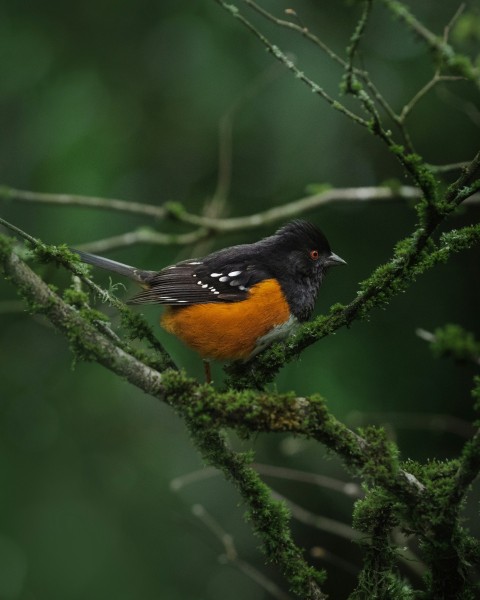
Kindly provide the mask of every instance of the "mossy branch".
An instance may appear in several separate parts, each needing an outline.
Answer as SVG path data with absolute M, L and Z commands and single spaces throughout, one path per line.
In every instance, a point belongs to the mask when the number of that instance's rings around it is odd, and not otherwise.
M 380 139 L 414 181 L 415 187 L 407 186 L 330 190 L 246 217 L 222 219 L 190 214 L 180 203 L 169 203 L 162 206 L 78 196 L 40 194 L 7 188 L 0 189 L 0 197 L 23 201 L 83 206 L 119 211 L 157 219 L 169 218 L 196 227 L 193 232 L 171 235 L 144 228 L 97 242 L 96 251 L 133 243 L 188 244 L 215 234 L 261 226 L 337 200 L 387 200 L 395 197 L 416 199 L 417 224 L 409 236 L 395 246 L 391 259 L 360 284 L 360 291 L 347 306 L 335 305 L 329 313 L 302 327 L 296 337 L 283 346 L 277 345 L 247 364 L 230 365 L 231 389 L 222 392 L 198 383 L 177 370 L 146 324 L 110 293 L 98 287 L 67 248 L 49 246 L 9 225 L 29 242 L 37 260 L 54 262 L 72 271 L 88 288 L 118 309 L 130 339 L 125 341 L 112 332 L 104 317 L 88 305 L 88 296 L 80 289 L 67 289 L 62 297 L 45 284 L 14 252 L 11 240 L 0 236 L 0 268 L 25 300 L 30 312 L 42 314 L 64 334 L 76 359 L 97 362 L 169 406 L 185 421 L 193 441 L 206 461 L 220 470 L 238 491 L 246 507 L 246 513 L 268 559 L 278 565 L 293 592 L 300 598 L 322 600 L 326 597 L 322 589 L 324 574 L 311 567 L 292 538 L 287 507 L 276 500 L 250 464 L 251 456 L 230 450 L 221 431 L 229 427 L 244 435 L 260 432 L 287 432 L 318 441 L 340 457 L 346 466 L 365 482 L 366 497 L 355 505 L 355 526 L 364 535 L 365 563 L 353 598 L 372 597 L 398 599 L 413 598 L 413 590 L 397 575 L 397 551 L 390 537 L 395 526 L 417 534 L 425 562 L 430 569 L 426 592 L 434 599 L 473 598 L 479 587 L 469 578 L 471 564 L 480 562 L 480 546 L 460 525 L 460 510 L 469 488 L 480 472 L 480 432 L 467 441 L 458 460 L 422 464 L 401 460 L 397 446 L 388 440 L 383 430 L 371 427 L 353 432 L 330 413 L 324 399 L 317 394 L 308 398 L 249 389 L 263 387 L 287 361 L 293 360 L 304 349 L 325 336 L 364 317 L 410 285 L 421 273 L 457 253 L 480 243 L 480 224 L 437 234 L 437 230 L 459 206 L 480 191 L 480 152 L 463 168 L 460 177 L 445 190 L 439 178 L 442 169 L 434 168 L 415 153 L 404 121 L 414 106 L 438 82 L 453 78 L 436 71 L 434 76 L 397 115 L 364 71 L 353 66 L 373 4 L 366 0 L 344 60 L 304 27 L 275 18 L 251 0 L 244 1 L 260 15 L 311 40 L 343 69 L 344 90 L 358 100 L 359 115 L 299 69 L 286 53 L 264 35 L 233 5 L 215 0 L 258 39 L 280 64 L 335 110 Z M 480 85 L 479 71 L 469 59 L 455 52 L 447 41 L 449 26 L 442 40 L 420 23 L 400 1 L 383 0 L 384 4 L 435 51 L 443 67 Z M 436 331 L 431 340 L 438 353 L 478 362 L 478 345 L 468 333 L 453 329 Z M 146 340 L 155 353 L 146 354 L 129 343 L 136 336 Z M 403 144 L 399 144 L 383 121 L 386 115 L 398 128 Z M 479 386 L 474 393 L 480 398 Z
M 368 493 L 361 521 L 366 524 L 365 514 L 377 515 L 395 500 L 395 514 L 385 520 L 382 531 L 373 532 L 372 544 L 367 552 L 371 565 L 380 563 L 379 548 L 382 547 L 384 578 L 378 580 L 373 589 L 402 589 L 401 582 L 391 573 L 396 554 L 386 536 L 388 528 L 401 516 L 405 525 L 415 530 L 432 549 L 432 568 L 441 564 L 444 555 L 436 546 L 441 536 L 449 535 L 458 558 L 466 538 L 455 526 L 446 531 L 446 525 L 457 511 L 465 492 L 480 468 L 480 450 L 478 433 L 467 445 L 460 461 L 445 470 L 446 486 L 438 487 L 438 470 L 399 462 L 397 448 L 387 441 L 382 430 L 369 428 L 358 434 L 350 430 L 332 415 L 321 397 L 300 398 L 289 394 L 229 390 L 221 393 L 206 385 L 200 385 L 180 372 L 168 370 L 161 373 L 125 350 L 95 325 L 89 314 L 67 303 L 54 292 L 13 252 L 11 239 L 0 237 L 0 264 L 5 275 L 18 290 L 32 312 L 43 314 L 66 336 L 75 355 L 82 360 L 96 361 L 151 395 L 172 407 L 186 422 L 194 441 L 207 461 L 221 470 L 237 487 L 246 505 L 247 513 L 269 559 L 277 563 L 289 582 L 291 589 L 301 598 L 325 598 L 320 586 L 323 576 L 308 565 L 291 537 L 288 514 L 285 507 L 272 499 L 268 490 L 251 467 L 247 456 L 234 453 L 226 446 L 220 431 L 224 426 L 244 433 L 267 432 L 290 432 L 317 440 L 340 456 L 348 468 L 362 477 L 372 489 L 383 490 L 372 496 Z M 361 586 L 370 588 L 373 582 L 361 579 Z M 432 521 L 438 519 L 439 525 L 432 531 Z M 378 504 L 374 513 L 369 502 Z
M 408 288 L 421 273 L 441 262 L 445 262 L 452 254 L 472 247 L 480 243 L 480 225 L 474 225 L 442 234 L 438 244 L 434 243 L 433 236 L 438 226 L 454 209 L 465 190 L 466 181 L 464 173 L 454 186 L 450 188 L 450 202 L 442 212 L 436 212 L 424 226 L 421 222 L 410 236 L 396 245 L 393 255 L 389 262 L 377 268 L 368 279 L 360 283 L 360 290 L 355 298 L 346 306 L 338 305 L 333 306 L 329 315 L 321 316 L 302 326 L 295 337 L 283 345 L 277 345 L 261 354 L 252 364 L 234 363 L 226 369 L 231 378 L 229 384 L 239 387 L 262 387 L 273 378 L 284 364 L 297 358 L 300 352 L 319 340 L 350 324 L 356 319 L 365 318 L 373 309 L 386 305 L 392 297 Z M 478 154 L 472 163 L 477 163 Z M 470 178 L 474 176 L 474 169 L 470 174 Z M 475 182 L 469 189 L 477 187 Z
M 77 304 L 70 305 L 52 290 L 13 252 L 11 239 L 0 236 L 0 263 L 5 276 L 17 289 L 32 312 L 45 315 L 68 339 L 72 351 L 78 359 L 98 362 L 137 387 L 168 404 L 185 419 L 193 439 L 207 461 L 223 471 L 239 490 L 247 506 L 247 511 L 269 559 L 279 564 L 293 591 L 302 598 L 321 599 L 325 597 L 319 587 L 323 576 L 305 562 L 299 549 L 292 540 L 285 507 L 271 498 L 268 490 L 248 463 L 246 456 L 236 454 L 227 448 L 218 427 L 230 427 L 244 431 L 288 431 L 317 439 L 342 456 L 348 466 L 369 480 L 377 480 L 388 488 L 407 497 L 422 494 L 423 486 L 416 478 L 400 469 L 389 459 L 384 447 L 369 433 L 370 440 L 363 438 L 349 430 L 330 414 L 321 398 L 302 399 L 291 395 L 263 394 L 252 392 L 216 392 L 211 386 L 201 386 L 181 373 L 169 370 L 162 373 L 141 361 L 98 328 L 88 314 L 78 308 Z
M 197 419 L 188 419 L 187 422 L 193 441 L 206 461 L 222 471 L 227 480 L 231 481 L 239 492 L 247 507 L 246 517 L 252 524 L 254 531 L 261 541 L 263 551 L 269 561 L 278 565 L 289 583 L 291 591 L 301 598 L 307 600 L 323 600 L 327 598 L 319 586 L 325 581 L 325 574 L 315 569 L 307 564 L 300 549 L 293 541 L 290 530 L 290 514 L 284 503 L 273 499 L 270 490 L 261 480 L 258 474 L 250 465 L 251 460 L 248 454 L 238 454 L 229 449 L 222 435 L 217 429 L 198 425 Z
M 480 69 L 474 65 L 469 57 L 457 53 L 452 47 L 443 37 L 436 35 L 432 32 L 414 16 L 405 4 L 397 0 L 381 0 L 384 5 L 390 10 L 392 14 L 406 25 L 413 33 L 419 37 L 434 51 L 439 54 L 443 61 L 451 70 L 451 71 L 471 80 L 480 90 Z
M 376 446 L 349 429 L 329 413 L 324 400 L 320 397 L 298 398 L 291 394 L 282 394 L 258 392 L 252 390 L 219 392 L 210 386 L 199 384 L 180 371 L 167 370 L 162 373 L 143 363 L 143 369 L 139 368 L 139 359 L 119 348 L 92 325 L 85 314 L 81 314 L 74 306 L 70 306 L 53 291 L 13 252 L 9 239 L 0 235 L 0 261 L 5 277 L 14 284 L 32 312 L 43 314 L 69 339 L 72 352 L 80 359 L 98 362 L 146 392 L 165 402 L 190 422 L 213 428 L 228 427 L 251 432 L 289 432 L 316 439 L 341 456 L 348 467 L 359 473 L 372 477 L 375 470 L 370 463 L 385 455 L 385 447 L 379 452 Z M 408 474 L 395 468 L 392 472 L 392 479 L 388 485 L 391 489 L 404 489 L 406 494 L 415 494 L 422 491 L 422 484 Z

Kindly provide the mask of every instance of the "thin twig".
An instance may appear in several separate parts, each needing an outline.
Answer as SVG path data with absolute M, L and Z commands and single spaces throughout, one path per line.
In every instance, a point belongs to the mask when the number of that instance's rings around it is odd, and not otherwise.
M 475 430 L 471 423 L 455 416 L 442 413 L 417 413 L 393 412 L 365 412 L 355 411 L 346 416 L 346 422 L 352 427 L 360 427 L 375 423 L 382 426 L 388 424 L 395 429 L 428 430 L 436 432 L 448 432 L 463 438 L 468 438 L 472 436 Z
M 277 206 L 262 212 L 247 216 L 224 219 L 215 219 L 207 218 L 180 211 L 174 216 L 183 222 L 202 227 L 212 231 L 225 232 L 249 229 L 267 225 L 280 220 L 298 216 L 306 212 L 334 202 L 353 202 L 388 201 L 396 198 L 409 200 L 421 198 L 421 192 L 418 188 L 410 186 L 401 186 L 397 188 L 383 187 L 341 188 L 328 190 L 290 202 L 281 206 Z
M 410 11 L 405 4 L 397 0 L 382 0 L 383 4 L 396 16 L 401 20 L 417 35 L 427 43 L 430 48 L 436 51 L 440 56 L 447 66 L 475 83 L 480 89 L 480 71 L 472 62 L 468 57 L 457 55 L 449 44 L 445 42 L 445 37 L 437 36 L 421 23 Z M 447 34 L 449 29 L 449 25 L 447 25 Z
M 252 0 L 243 0 L 245 4 L 249 5 L 252 8 L 258 13 L 268 20 L 277 25 L 297 32 L 312 42 L 321 49 L 324 53 L 345 69 L 347 63 L 326 44 L 322 40 L 312 33 L 305 27 L 289 21 L 277 18 L 272 14 Z
M 350 541 L 360 539 L 363 535 L 348 525 L 337 520 L 322 516 L 314 513 L 302 507 L 274 490 L 272 490 L 273 497 L 286 503 L 294 518 L 304 524 L 315 528 L 321 531 L 341 537 Z
M 261 474 L 271 477 L 308 483 L 327 489 L 339 492 L 351 497 L 358 498 L 364 497 L 364 493 L 358 484 L 351 482 L 344 482 L 334 478 L 315 473 L 311 473 L 294 469 L 259 463 L 254 463 L 252 466 Z
M 465 10 L 467 4 L 462 3 L 457 9 L 452 17 L 444 29 L 444 33 L 443 38 L 444 43 L 447 43 L 451 31 L 453 27 Z
M 480 471 L 480 430 L 477 430 L 473 437 L 465 444 L 460 461 L 460 465 L 457 471 L 455 479 L 455 487 L 452 493 L 453 501 L 460 502 L 463 498 L 471 485 L 479 475 Z
M 408 541 L 407 537 L 399 528 L 392 530 L 392 538 L 397 547 L 400 554 L 400 559 L 407 568 L 420 577 L 424 577 L 427 568 L 425 564 L 407 545 Z
M 182 246 L 194 244 L 209 237 L 210 232 L 204 228 L 199 228 L 192 232 L 181 234 L 168 234 L 159 232 L 146 228 L 141 228 L 136 230 L 115 236 L 94 241 L 75 245 L 76 248 L 90 252 L 101 254 L 117 248 L 126 247 L 138 244 L 169 245 L 178 245 Z
M 360 570 L 359 566 L 331 552 L 327 548 L 320 546 L 313 546 L 310 550 L 311 557 L 323 563 L 328 562 L 340 570 L 348 573 L 355 577 L 357 576 Z
M 261 587 L 274 598 L 281 600 L 290 600 L 291 597 L 281 590 L 272 580 L 268 578 L 251 564 L 240 558 L 234 542 L 233 536 L 225 531 L 212 515 L 200 504 L 196 504 L 192 506 L 192 514 L 200 520 L 218 540 L 223 546 L 224 550 L 224 554 L 221 558 L 238 568 L 242 573 Z
M 398 118 L 399 122 L 403 125 L 407 117 L 413 109 L 424 96 L 439 83 L 447 81 L 455 81 L 464 80 L 465 78 L 461 76 L 451 76 L 441 75 L 438 69 L 432 79 L 425 84 L 408 103 L 404 105 Z
M 7 200 L 15 200 L 25 202 L 59 205 L 76 206 L 130 213 L 161 219 L 165 217 L 167 213 L 163 206 L 159 206 L 150 204 L 113 199 L 80 195 L 44 193 L 21 190 L 4 185 L 0 187 L 0 198 Z
M 282 479 L 308 483 L 326 489 L 333 490 L 354 498 L 360 498 L 364 497 L 364 493 L 358 484 L 351 482 L 344 482 L 334 478 L 319 474 L 307 472 L 289 468 L 259 463 L 253 463 L 252 466 L 257 472 L 268 477 L 272 477 Z M 175 478 L 170 483 L 171 490 L 178 491 L 188 485 L 216 476 L 219 472 L 212 468 L 206 467 Z
M 462 170 L 470 164 L 467 160 L 460 162 L 442 165 L 435 165 L 429 164 L 427 165 L 432 172 L 440 174 L 444 173 L 448 173 L 453 171 Z M 474 200 L 479 201 L 479 197 Z M 473 199 L 471 197 L 469 200 Z
M 470 196 L 480 190 L 479 180 L 478 179 L 475 186 L 474 177 L 480 172 L 480 149 L 473 159 L 463 170 L 459 178 L 452 184 L 448 187 L 445 197 L 445 201 L 447 205 L 456 206 L 465 201 Z
M 347 116 L 353 121 L 358 124 L 368 128 L 369 124 L 366 120 L 351 111 L 344 105 L 332 97 L 320 86 L 307 76 L 304 72 L 297 68 L 293 61 L 277 46 L 273 44 L 247 19 L 242 15 L 236 6 L 229 4 L 223 0 L 214 0 L 234 17 L 237 19 L 259 39 L 265 46 L 270 53 L 289 70 L 294 74 L 294 76 L 308 86 L 313 93 L 323 98 L 334 110 L 338 111 Z
M 354 89 L 354 62 L 357 51 L 365 30 L 372 7 L 372 0 L 364 0 L 364 6 L 362 14 L 357 24 L 354 32 L 350 39 L 350 43 L 347 49 L 347 57 L 348 59 L 345 76 L 345 85 L 347 93 L 353 93 Z

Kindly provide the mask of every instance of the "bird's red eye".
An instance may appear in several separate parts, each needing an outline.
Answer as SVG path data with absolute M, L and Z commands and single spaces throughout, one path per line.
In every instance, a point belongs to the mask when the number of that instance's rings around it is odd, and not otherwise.
M 318 250 L 311 250 L 310 253 L 310 258 L 313 260 L 317 260 L 319 258 L 319 254 Z

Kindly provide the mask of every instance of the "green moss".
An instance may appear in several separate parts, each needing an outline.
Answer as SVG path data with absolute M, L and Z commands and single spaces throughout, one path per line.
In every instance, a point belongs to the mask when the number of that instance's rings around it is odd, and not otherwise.
M 38 243 L 32 250 L 34 255 L 38 261 L 46 263 L 51 262 L 55 262 L 59 265 L 64 265 L 71 264 L 82 265 L 79 255 L 71 251 L 68 246 L 64 245 L 54 246 L 56 245 L 49 245 L 42 243 Z
M 379 487 L 373 487 L 367 491 L 365 499 L 357 501 L 355 505 L 353 519 L 353 526 L 364 534 L 359 543 L 364 549 L 364 565 L 358 580 L 358 586 L 349 599 L 362 600 L 366 598 L 378 598 L 396 600 L 410 599 L 414 597 L 412 588 L 399 577 L 397 561 L 398 563 L 397 549 L 391 541 L 391 531 L 400 524 L 391 496 Z
M 332 189 L 333 187 L 331 184 L 327 183 L 311 183 L 306 185 L 305 189 L 305 193 L 309 195 L 315 195 L 324 193 Z
M 399 469 L 398 458 L 398 450 L 394 444 L 387 440 L 385 431 L 381 428 L 376 428 L 372 426 L 359 430 L 360 435 L 364 438 L 367 443 L 365 450 L 367 459 L 362 466 L 361 472 L 366 481 L 374 482 L 378 485 L 382 485 L 390 489 L 395 488 Z
M 329 309 L 329 313 L 332 315 L 338 314 L 345 310 L 346 306 L 340 303 L 334 303 Z
M 170 201 L 163 205 L 165 209 L 169 215 L 175 218 L 181 218 L 186 212 L 185 208 L 180 202 Z
M 480 376 L 475 376 L 474 379 L 474 386 L 471 393 L 474 400 L 474 406 L 475 410 L 480 412 Z
M 88 294 L 82 291 L 71 288 L 67 288 L 63 294 L 63 299 L 69 304 L 78 308 L 82 308 L 86 305 L 88 305 L 89 299 Z
M 207 462 L 222 470 L 225 475 L 238 489 L 246 505 L 246 519 L 251 522 L 255 533 L 261 540 L 263 550 L 268 560 L 279 565 L 287 579 L 293 592 L 306 599 L 319 597 L 316 586 L 323 582 L 324 574 L 315 570 L 304 561 L 301 550 L 295 545 L 291 537 L 289 513 L 283 503 L 273 500 L 269 489 L 250 466 L 252 454 L 236 454 L 227 447 L 223 438 L 216 428 L 222 422 L 234 423 L 236 419 L 257 429 L 270 428 L 281 431 L 286 428 L 302 426 L 297 417 L 294 423 L 289 416 L 288 406 L 292 404 L 293 398 L 291 394 L 272 397 L 248 391 L 219 394 L 209 385 L 198 386 L 183 373 L 168 371 L 162 376 L 167 400 L 186 420 L 193 439 Z
M 146 340 L 155 353 L 153 357 L 145 353 L 143 354 L 143 358 L 147 360 L 148 364 L 159 371 L 163 371 L 167 369 L 175 368 L 175 364 L 160 342 L 156 337 L 152 329 L 146 321 L 143 316 L 130 310 L 126 305 L 120 305 L 116 308 L 120 309 L 121 323 L 130 340 Z
M 13 250 L 14 242 L 13 238 L 0 234 L 0 261 L 3 262 L 8 259 L 11 254 L 12 250 Z
M 480 342 L 477 342 L 473 334 L 468 332 L 458 325 L 452 324 L 448 324 L 441 328 L 437 328 L 434 333 L 435 340 L 430 344 L 435 357 L 453 357 L 456 361 L 463 362 L 472 361 L 476 362 L 480 357 Z
M 290 513 L 283 503 L 272 499 L 270 490 L 261 480 L 258 475 L 250 466 L 251 455 L 233 453 L 227 446 L 221 434 L 213 430 L 199 430 L 198 424 L 187 421 L 191 427 L 192 438 L 207 462 L 221 470 L 228 480 L 232 482 L 238 490 L 247 508 L 245 518 L 252 524 L 255 535 L 259 537 L 263 551 L 268 561 L 277 564 L 287 579 L 292 592 L 305 600 L 312 600 L 324 597 L 319 588 L 325 579 L 325 573 L 317 570 L 307 564 L 303 557 L 303 552 L 293 541 L 290 529 Z

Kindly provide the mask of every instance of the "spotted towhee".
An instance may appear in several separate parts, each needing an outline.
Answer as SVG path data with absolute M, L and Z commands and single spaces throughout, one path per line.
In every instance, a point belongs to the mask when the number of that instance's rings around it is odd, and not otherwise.
M 344 260 L 332 252 L 325 236 L 315 225 L 302 220 L 297 220 L 287 224 L 271 236 L 254 243 L 229 247 L 200 258 L 183 261 L 158 271 L 142 270 L 80 251 L 76 251 L 84 262 L 127 276 L 141 285 L 145 289 L 129 301 L 133 304 L 154 303 L 168 306 L 161 319 L 162 326 L 182 340 L 206 359 L 228 360 L 249 359 L 272 343 L 288 336 L 298 323 L 309 319 L 313 311 L 316 298 L 326 272 L 330 266 L 346 264 Z

